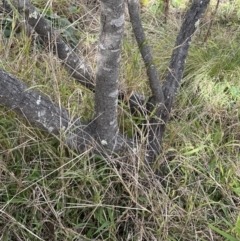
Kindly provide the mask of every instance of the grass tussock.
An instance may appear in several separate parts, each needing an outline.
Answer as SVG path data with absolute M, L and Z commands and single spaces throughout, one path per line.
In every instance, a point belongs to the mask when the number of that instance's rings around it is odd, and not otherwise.
M 240 103 L 239 62 L 239 33 L 235 32 L 234 18 L 231 18 L 231 26 L 222 21 L 222 16 L 229 14 L 230 3 L 224 3 L 220 9 L 208 41 L 203 42 L 208 25 L 206 21 L 194 38 L 190 51 L 181 88 L 167 127 L 162 156 L 157 160 L 156 165 L 162 164 L 163 177 L 161 180 L 147 167 L 143 165 L 144 146 L 139 146 L 135 155 L 127 153 L 115 158 L 105 158 L 91 154 L 90 150 L 82 154 L 78 154 L 68 149 L 60 139 L 48 136 L 30 125 L 9 110 L 0 107 L 0 239 L 4 241 L 27 240 L 110 240 L 180 240 L 184 241 L 191 240 L 213 241 L 220 240 L 239 240 L 240 236 L 240 162 L 240 123 L 239 107 Z M 92 117 L 93 109 L 93 94 L 76 84 L 68 75 L 57 58 L 39 45 L 35 38 L 29 38 L 12 30 L 10 35 L 6 36 L 5 23 L 2 28 L 0 45 L 1 67 L 25 81 L 30 86 L 49 96 L 54 102 L 62 105 L 73 114 L 86 120 Z M 157 1 L 149 1 L 149 7 L 142 11 L 144 24 L 160 75 L 163 80 L 179 26 L 179 18 L 170 13 L 168 23 L 164 24 L 159 12 L 160 6 Z M 77 50 L 93 63 L 99 22 L 97 5 L 90 1 L 90 6 L 80 7 L 66 1 L 53 2 L 52 8 L 47 14 L 55 12 L 62 18 L 66 18 L 76 22 L 74 26 L 81 34 Z M 124 38 L 122 59 L 121 84 L 129 87 L 129 91 L 136 90 L 145 94 L 149 94 L 144 67 L 129 25 L 125 23 L 127 31 Z M 123 106 L 120 118 L 123 131 L 129 133 L 135 132 L 137 122 Z M 43 10 L 47 1 L 40 1 L 38 7 Z M 12 28 L 17 20 L 12 18 Z M 84 44 L 88 45 L 86 49 L 81 48 Z M 174 4 L 181 4 L 179 0 Z

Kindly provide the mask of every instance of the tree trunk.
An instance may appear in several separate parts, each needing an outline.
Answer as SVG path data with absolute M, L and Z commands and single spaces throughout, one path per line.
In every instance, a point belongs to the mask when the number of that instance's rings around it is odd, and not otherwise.
M 120 59 L 121 51 L 122 39 L 124 31 L 124 0 L 113 1 L 111 0 L 101 0 L 101 28 L 98 51 L 96 80 L 95 97 L 95 112 L 96 134 L 102 145 L 111 150 L 116 150 L 116 144 L 118 132 L 117 110 L 118 102 L 118 84 Z

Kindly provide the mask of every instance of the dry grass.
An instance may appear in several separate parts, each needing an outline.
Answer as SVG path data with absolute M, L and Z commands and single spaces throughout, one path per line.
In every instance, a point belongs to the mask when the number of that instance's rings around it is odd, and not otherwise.
M 28 240 L 85 240 L 89 239 L 100 240 L 180 240 L 184 241 L 201 240 L 226 240 L 228 234 L 228 240 L 237 240 L 239 233 L 240 172 L 239 163 L 240 136 L 239 121 L 239 63 L 237 35 L 233 35 L 230 29 L 215 25 L 208 44 L 202 44 L 203 34 L 195 38 L 188 60 L 182 88 L 173 110 L 171 119 L 168 125 L 164 145 L 164 152 L 156 162 L 162 164 L 162 178 L 157 177 L 147 166 L 143 166 L 144 146 L 139 146 L 135 154 L 127 153 L 114 159 L 109 157 L 93 156 L 90 151 L 78 154 L 68 149 L 61 140 L 46 135 L 4 108 L 0 109 L 0 237 L 2 241 Z M 43 49 L 37 43 L 23 35 L 17 36 L 13 31 L 10 37 L 1 42 L 1 67 L 25 81 L 31 86 L 48 95 L 54 102 L 62 105 L 72 113 L 85 119 L 91 118 L 93 109 L 93 95 L 70 79 L 57 58 Z M 82 7 L 74 15 L 69 12 L 73 2 L 63 1 L 53 2 L 53 11 L 58 12 L 61 17 L 71 15 L 81 33 L 78 51 L 84 55 L 94 67 L 99 19 L 96 5 L 92 2 L 93 8 Z M 155 62 L 159 67 L 161 79 L 164 79 L 164 70 L 168 63 L 179 23 L 174 18 L 164 26 L 157 12 L 153 17 L 150 6 L 143 14 L 144 26 L 149 35 L 149 41 L 155 55 Z M 145 71 L 132 34 L 127 31 L 124 41 L 123 59 L 121 81 L 132 90 L 148 93 Z M 123 130 L 129 133 L 134 131 L 136 122 L 124 108 L 124 118 L 120 116 Z M 43 0 L 39 7 L 43 8 L 47 2 Z M 215 231 L 213 226 L 224 233 Z M 87 43 L 86 50 L 81 49 Z M 151 1 L 151 6 L 158 1 Z

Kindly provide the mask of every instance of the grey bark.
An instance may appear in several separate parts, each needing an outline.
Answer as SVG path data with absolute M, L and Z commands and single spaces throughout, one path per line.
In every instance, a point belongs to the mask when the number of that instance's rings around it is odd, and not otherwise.
M 167 74 L 166 79 L 163 85 L 163 89 L 165 100 L 165 105 L 168 112 L 169 113 L 174 102 L 180 86 L 189 49 L 192 37 L 198 25 L 201 18 L 205 12 L 210 0 L 194 0 L 190 8 L 186 14 L 179 33 L 177 37 L 174 49 L 172 53 L 170 65 L 169 65 Z
M 92 149 L 92 152 L 103 154 L 105 154 L 105 150 L 102 146 L 98 144 L 98 137 L 94 134 L 96 133 L 95 122 L 91 121 L 87 123 L 83 122 L 78 118 L 71 117 L 67 111 L 61 106 L 55 104 L 47 97 L 32 88 L 28 88 L 25 83 L 8 73 L 0 69 L 0 104 L 9 110 L 13 111 L 27 120 L 32 125 L 54 136 L 61 136 L 62 139 L 70 149 L 74 150 L 79 153 L 86 150 Z M 123 150 L 123 148 L 132 148 L 133 144 L 132 140 L 125 138 L 119 133 L 116 137 L 118 151 Z
M 165 132 L 166 124 L 169 119 L 170 112 L 179 90 L 180 85 L 181 83 L 185 65 L 187 58 L 190 45 L 192 37 L 201 18 L 205 12 L 210 0 L 194 0 L 190 8 L 187 12 L 184 20 L 180 29 L 180 31 L 177 37 L 174 49 L 172 53 L 170 64 L 168 68 L 168 72 L 166 76 L 165 80 L 163 84 L 163 90 L 165 102 L 164 103 L 165 108 L 159 113 L 159 118 L 162 120 L 163 124 L 159 126 L 160 130 L 159 140 L 159 144 L 162 145 L 163 136 Z M 153 158 L 154 158 L 161 153 L 153 153 Z
M 140 17 L 139 8 L 139 0 L 128 0 L 128 7 L 129 11 L 130 19 L 135 37 L 140 51 L 146 68 L 152 95 L 147 105 L 147 113 L 150 117 L 146 126 L 147 130 L 146 132 L 147 136 L 147 141 L 146 162 L 152 164 L 158 154 L 159 155 L 161 152 L 161 145 L 160 138 L 163 127 L 163 124 L 161 119 L 160 114 L 164 107 L 164 96 L 160 82 L 159 75 L 152 56 L 150 48 L 147 41 L 141 21 Z
M 164 98 L 162 90 L 160 83 L 158 72 L 151 53 L 150 47 L 147 41 L 142 25 L 139 12 L 139 1 L 137 0 L 128 0 L 128 7 L 130 18 L 130 19 L 135 37 L 139 48 L 146 68 L 153 99 L 155 103 L 162 103 L 164 102 Z
M 120 62 L 121 42 L 123 33 L 124 17 L 124 8 L 123 1 L 115 5 L 111 21 L 108 14 L 109 8 L 105 13 L 108 18 L 107 21 L 110 20 L 110 29 L 113 33 L 107 32 L 108 36 L 107 42 L 103 32 L 100 38 L 103 40 L 102 45 L 110 48 L 102 51 L 108 56 L 103 63 L 101 57 L 101 51 L 99 54 L 100 58 L 98 72 L 98 79 L 105 81 L 105 77 L 110 80 L 109 84 L 109 94 L 107 98 L 109 100 L 109 106 L 114 105 L 110 112 L 109 122 L 105 123 L 103 128 L 99 128 L 101 121 L 97 118 L 88 125 L 75 120 L 72 120 L 64 109 L 61 113 L 56 108 L 56 116 L 60 116 L 62 123 L 66 123 L 63 127 L 64 131 L 68 125 L 67 142 L 70 147 L 77 150 L 82 149 L 91 144 L 95 146 L 95 150 L 102 152 L 103 148 L 97 145 L 96 140 L 101 140 L 111 144 L 108 148 L 122 149 L 124 145 L 132 146 L 133 142 L 129 139 L 124 138 L 121 134 L 118 133 L 117 113 L 118 89 L 118 70 Z M 95 86 L 92 81 L 93 79 L 93 75 L 90 67 L 85 64 L 68 45 L 64 43 L 60 37 L 55 34 L 51 27 L 39 12 L 27 1 L 21 1 L 9 0 L 10 5 L 5 3 L 7 10 L 14 7 L 20 12 L 18 13 L 25 15 L 28 22 L 40 36 L 45 44 L 49 46 L 49 40 L 52 47 L 50 50 L 56 51 L 59 57 L 67 62 L 68 68 L 72 68 L 74 73 L 73 76 L 82 84 L 94 91 Z M 53 134 L 58 134 L 62 131 L 57 118 L 52 118 L 46 115 L 44 118 L 44 122 L 39 120 L 37 115 L 31 114 L 34 110 L 38 110 L 33 105 L 29 105 L 28 107 L 29 114 L 25 113 L 25 109 L 14 108 L 15 112 L 25 117 L 29 122 L 42 129 Z M 1 103 L 10 109 L 11 107 L 19 104 L 14 102 L 14 98 L 8 98 L 8 96 L 1 95 L 8 101 Z M 109 134 L 110 141 L 103 138 L 99 134 L 101 129 L 102 129 L 101 133 L 109 133 L 111 123 L 115 132 L 115 135 Z M 103 98 L 99 97 L 103 102 L 106 94 L 106 85 L 98 85 L 97 90 L 102 92 Z M 73 64 L 82 62 L 82 74 L 79 74 L 78 66 Z M 45 101 L 51 106 L 55 105 L 49 100 L 48 101 L 43 97 L 38 97 Z M 109 72 L 108 67 L 113 69 L 110 72 L 111 79 L 108 78 Z M 115 40 L 120 39 L 116 43 L 111 41 L 113 36 L 113 39 L 115 35 Z M 107 114 L 105 103 L 101 106 L 104 110 Z M 96 103 L 101 103 L 97 99 L 100 95 L 96 96 Z M 111 2 L 104 1 L 105 6 Z M 106 30 L 105 25 L 102 30 Z M 9 88 L 10 90 L 11 83 L 9 83 Z M 117 28 L 118 32 L 114 33 Z M 102 22 L 106 23 L 106 19 Z M 87 69 L 91 71 L 83 71 Z M 111 88 L 114 86 L 115 90 Z M 47 121 L 49 117 L 49 124 Z
M 79 83 L 83 85 L 90 90 L 95 91 L 94 75 L 92 71 L 91 67 L 84 62 L 83 58 L 78 56 L 74 51 L 74 50 L 70 48 L 68 44 L 67 44 L 58 36 L 58 40 L 56 47 L 54 47 L 56 53 L 57 48 L 57 54 L 59 58 L 65 62 L 65 66 L 69 71 L 73 78 L 75 78 Z M 49 46 L 49 36 L 54 35 L 54 31 L 45 19 L 43 15 L 40 16 L 38 15 L 37 19 L 31 19 L 31 22 L 27 21 L 27 26 L 28 32 L 35 30 L 42 38 L 43 41 L 46 46 Z M 20 2 L 13 0 L 11 3 L 13 7 L 17 8 L 20 14 L 24 15 L 26 13 L 22 10 L 23 6 L 27 6 L 26 10 L 28 14 L 33 13 L 35 9 L 28 1 L 24 1 Z M 128 101 L 131 110 L 141 109 L 141 105 L 135 101 L 139 93 L 135 93 Z M 11 11 L 11 7 L 6 1 L 8 0 L 3 0 L 3 5 L 0 12 L 5 12 L 9 13 Z M 126 92 L 121 92 L 118 97 L 120 101 L 125 93 Z M 35 27 L 37 22 L 38 29 Z M 68 55 L 67 63 L 65 60 Z M 47 28 L 47 31 L 43 30 Z M 29 20 L 27 17 L 26 20 Z M 82 66 L 82 68 L 79 67 Z
M 150 112 L 154 111 L 155 112 L 150 114 L 154 117 L 150 118 L 149 125 L 146 159 L 148 163 L 152 164 L 161 153 L 161 147 L 167 121 L 168 121 L 170 112 L 176 97 L 181 81 L 192 36 L 194 33 L 198 22 L 206 10 L 209 0 L 194 0 L 194 1 L 186 15 L 177 38 L 166 78 L 162 87 L 160 85 L 156 69 L 154 69 L 154 74 L 148 74 L 151 90 L 153 95 L 150 99 L 147 108 Z M 146 43 L 146 38 L 141 23 L 140 16 L 137 5 L 138 0 L 128 0 L 128 4 L 130 17 L 132 23 L 135 36 L 146 67 L 148 72 L 153 70 L 148 68 L 152 63 L 152 59 L 149 47 Z
M 94 75 L 90 66 L 89 66 L 84 62 L 83 58 L 79 57 L 58 35 L 58 40 L 57 45 L 54 49 L 57 49 L 57 55 L 61 60 L 65 60 L 66 56 L 68 55 L 68 60 L 65 64 L 65 66 L 69 71 L 73 78 L 75 78 L 78 82 L 86 87 L 90 90 L 95 91 Z M 49 36 L 51 36 L 51 33 L 54 34 L 54 31 L 42 15 L 37 17 L 37 19 L 33 18 L 31 22 L 26 22 L 27 26 L 28 32 L 35 31 L 42 37 L 43 43 L 47 46 L 49 46 Z M 22 9 L 23 6 L 27 6 L 28 12 L 27 10 L 28 15 L 31 11 L 33 13 L 35 8 L 27 1 L 18 3 L 14 0 L 12 2 L 12 7 L 16 7 L 22 16 L 26 13 Z M 134 93 L 128 101 L 131 111 L 138 109 L 139 111 L 142 107 L 139 102 L 134 101 L 138 98 L 139 93 Z M 11 7 L 6 1 L 8 0 L 3 0 L 3 5 L 0 12 L 5 12 L 9 13 L 11 11 Z M 126 93 L 122 92 L 118 96 L 119 100 L 122 100 Z M 38 24 L 38 28 L 35 28 L 37 22 Z M 79 70 L 79 68 L 81 65 L 83 68 Z M 67 54 L 69 52 L 65 50 L 69 50 L 70 55 Z M 42 30 L 47 29 L 47 32 Z M 30 20 L 27 17 L 26 20 Z M 32 27 L 29 25 L 31 23 Z M 54 51 L 56 54 L 56 50 Z
M 64 137 L 66 142 L 69 147 L 73 149 L 78 151 L 83 150 L 90 145 L 91 145 L 92 141 L 91 135 L 92 135 L 90 127 L 77 119 L 71 118 L 66 110 L 60 106 L 55 105 L 50 99 L 44 96 L 37 91 L 33 89 L 29 89 L 24 83 L 13 76 L 9 74 L 2 70 L 0 70 L 0 104 L 8 109 L 13 111 L 22 116 L 30 123 L 44 131 L 51 134 L 59 136 L 60 134 Z
M 96 133 L 101 143 L 111 150 L 116 150 L 118 130 L 117 110 L 118 102 L 118 86 L 119 70 L 121 51 L 123 32 L 124 34 L 124 0 L 113 1 L 111 0 L 101 0 L 101 29 L 98 47 L 97 70 L 96 77 L 95 100 L 95 113 Z
M 16 8 L 18 12 L 24 16 L 27 22 L 39 35 L 43 41 L 46 45 L 48 47 L 63 61 L 64 65 L 69 72 L 71 76 L 81 83 L 81 84 L 90 89 L 94 89 L 94 76 L 91 68 L 83 59 L 79 57 L 69 45 L 64 42 L 60 36 L 56 34 L 52 28 L 44 18 L 34 6 L 27 0 L 22 1 L 16 0 L 4 0 L 5 6 L 9 8 L 9 7 Z
M 0 70 L 0 103 L 6 107 L 13 110 L 26 118 L 29 122 L 42 129 L 52 134 L 57 135 L 63 132 L 65 134 L 67 144 L 72 148 L 78 150 L 86 148 L 89 145 L 95 144 L 96 139 L 100 145 L 96 149 L 108 149 L 115 151 L 121 150 L 125 142 L 131 146 L 132 142 L 128 140 L 118 133 L 117 111 L 118 89 L 118 81 L 121 46 L 124 22 L 124 1 L 102 0 L 101 30 L 99 43 L 98 64 L 96 79 L 95 114 L 95 119 L 89 124 L 85 124 L 76 119 L 72 119 L 66 110 L 54 104 L 47 98 L 41 95 L 36 91 L 30 89 L 22 82 Z M 166 78 L 162 88 L 160 84 L 156 68 L 153 64 L 153 60 L 141 25 L 136 24 L 140 21 L 139 14 L 134 7 L 136 4 L 136 0 L 129 0 L 129 12 L 132 16 L 133 27 L 148 73 L 151 88 L 153 96 L 150 99 L 148 106 L 150 120 L 149 123 L 147 161 L 152 163 L 161 152 L 161 146 L 166 124 L 180 85 L 185 63 L 187 56 L 191 38 L 194 33 L 197 23 L 206 9 L 210 0 L 195 0 L 187 13 L 180 31 L 178 35 Z M 73 68 L 70 72 L 75 78 L 79 78 L 79 81 L 90 89 L 94 88 L 92 72 L 81 58 L 79 58 L 69 46 L 64 43 L 60 37 L 56 35 L 46 21 L 28 1 L 8 0 L 13 5 L 22 13 L 26 15 L 28 23 L 34 28 L 46 43 L 50 42 L 52 48 L 65 63 L 69 68 Z M 144 98 L 137 94 L 132 96 L 129 101 L 135 107 L 144 103 Z M 100 147 L 103 143 L 104 148 Z

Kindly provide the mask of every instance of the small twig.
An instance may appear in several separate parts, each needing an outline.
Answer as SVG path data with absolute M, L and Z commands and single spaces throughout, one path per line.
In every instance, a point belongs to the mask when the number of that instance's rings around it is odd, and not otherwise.
M 169 10 L 170 0 L 164 0 L 164 22 L 167 23 L 169 14 Z
M 204 39 L 204 43 L 207 42 L 208 38 L 209 38 L 211 29 L 216 16 L 217 11 L 220 3 L 220 0 L 218 0 L 214 10 L 212 13 L 212 14 L 209 26 L 206 34 Z

